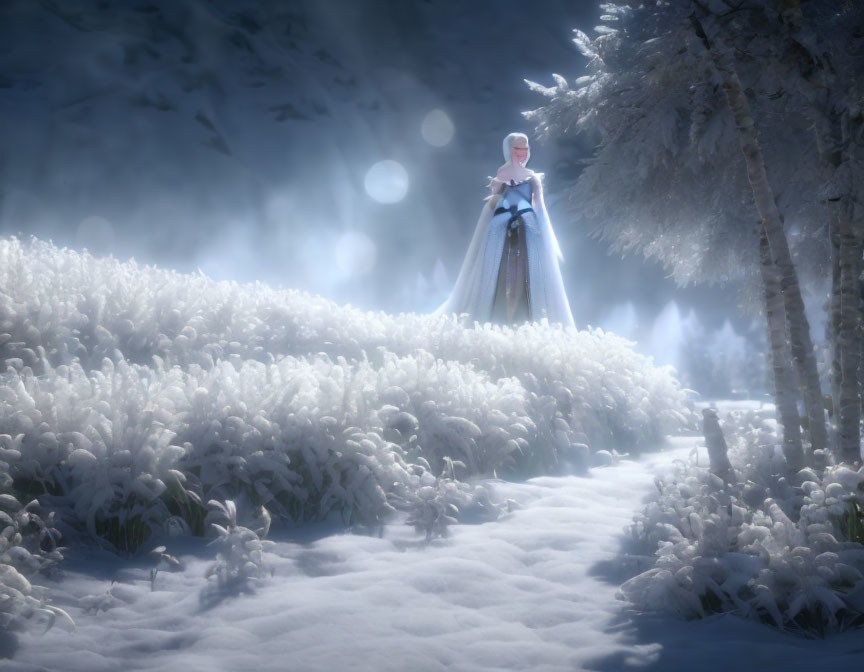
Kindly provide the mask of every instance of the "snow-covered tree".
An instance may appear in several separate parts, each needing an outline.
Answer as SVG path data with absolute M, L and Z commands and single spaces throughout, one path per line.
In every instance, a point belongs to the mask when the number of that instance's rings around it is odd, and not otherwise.
M 859 368 L 861 364 L 861 285 L 864 208 L 862 185 L 864 170 L 860 148 L 864 135 L 864 31 L 864 10 L 859 3 L 837 0 L 816 3 L 791 0 L 776 3 L 762 0 L 759 4 L 774 28 L 772 38 L 777 44 L 778 59 L 790 97 L 802 104 L 805 114 L 810 118 L 817 142 L 819 161 L 823 174 L 820 198 L 827 205 L 832 263 L 831 337 L 832 347 L 832 398 L 838 424 L 837 450 L 846 461 L 860 460 L 860 424 L 861 410 Z
M 794 375 L 784 370 L 791 350 L 808 414 L 813 448 L 827 447 L 823 402 L 796 270 L 812 275 L 824 274 L 828 248 L 825 205 L 819 193 L 825 169 L 818 162 L 820 137 L 811 131 L 812 115 L 803 114 L 811 105 L 794 90 L 801 75 L 789 56 L 790 30 L 773 1 L 705 2 L 676 0 L 648 5 L 608 3 L 594 39 L 577 30 L 575 42 L 591 60 L 589 71 L 572 89 L 557 75 L 555 88 L 528 84 L 550 98 L 546 106 L 527 113 L 542 137 L 574 131 L 596 132 L 598 151 L 569 191 L 579 218 L 618 252 L 634 250 L 662 262 L 678 280 L 707 282 L 737 280 L 760 285 L 767 316 L 781 423 L 793 434 L 783 441 L 789 451 L 797 451 Z M 772 264 L 761 263 L 760 228 L 767 239 Z M 829 19 L 812 20 L 811 30 L 826 36 Z M 855 31 L 847 28 L 844 44 L 854 42 Z M 779 272 L 780 291 L 774 291 L 774 265 Z M 847 368 L 857 365 L 850 355 Z M 800 269 L 792 266 L 793 252 Z
M 748 177 L 762 226 L 762 234 L 767 240 L 771 257 L 780 275 L 780 287 L 791 354 L 795 362 L 802 394 L 809 421 L 810 439 L 814 451 L 827 448 L 827 435 L 821 389 L 812 342 L 797 273 L 792 260 L 779 206 L 769 179 L 765 155 L 757 131 L 752 109 L 739 76 L 737 63 L 731 45 L 726 43 L 726 34 L 738 30 L 737 17 L 731 19 L 729 28 L 721 24 L 720 19 L 732 15 L 727 5 L 719 14 L 697 0 L 686 6 L 696 34 L 710 57 L 714 73 L 719 81 L 729 108 L 732 112 L 739 145 L 744 158 Z M 775 379 L 775 389 L 780 389 L 788 380 L 787 376 Z M 773 352 L 775 368 L 785 353 Z M 754 33 L 751 42 L 759 46 L 760 33 Z M 797 451 L 790 466 L 799 466 Z M 793 420 L 783 418 L 784 427 L 789 426 Z M 784 438 L 784 447 L 791 447 L 791 440 Z M 777 410 L 784 411 L 779 402 Z M 766 291 L 766 306 L 769 297 Z

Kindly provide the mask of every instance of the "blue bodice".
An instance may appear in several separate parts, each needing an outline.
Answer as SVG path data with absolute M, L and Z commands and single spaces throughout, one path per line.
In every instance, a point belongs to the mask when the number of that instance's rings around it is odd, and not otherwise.
M 504 207 L 515 205 L 520 209 L 527 207 L 531 207 L 531 202 L 533 189 L 531 179 L 519 183 L 513 184 L 506 184 L 501 194 L 498 205 Z
M 530 229 L 535 230 L 536 220 L 536 214 L 533 209 L 531 200 L 533 189 L 531 179 L 519 183 L 505 184 L 497 203 L 492 222 L 492 226 L 505 226 L 510 227 L 518 225 L 520 221 Z

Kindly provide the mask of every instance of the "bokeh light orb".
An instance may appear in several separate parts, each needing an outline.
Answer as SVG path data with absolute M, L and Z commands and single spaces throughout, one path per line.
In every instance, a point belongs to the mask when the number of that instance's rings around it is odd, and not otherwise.
M 445 146 L 451 142 L 454 134 L 454 125 L 451 119 L 447 113 L 440 109 L 436 109 L 429 112 L 425 117 L 421 126 L 421 134 L 425 141 L 432 146 L 441 147 Z
M 366 235 L 360 232 L 353 231 L 342 234 L 337 240 L 334 251 L 336 265 L 343 274 L 350 277 L 362 276 L 374 268 L 377 256 L 377 250 L 373 241 Z
M 390 204 L 399 202 L 406 196 L 409 185 L 409 180 L 407 172 L 401 164 L 393 160 L 383 160 L 373 165 L 366 174 L 364 186 L 370 197 L 381 203 Z
M 97 254 L 110 253 L 114 246 L 115 235 L 113 225 L 106 219 L 99 216 L 89 216 L 80 222 L 76 231 L 76 243 L 80 250 L 85 248 L 92 253 Z

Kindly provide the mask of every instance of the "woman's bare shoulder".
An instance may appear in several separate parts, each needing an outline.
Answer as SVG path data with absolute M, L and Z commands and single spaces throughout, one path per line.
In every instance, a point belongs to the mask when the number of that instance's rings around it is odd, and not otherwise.
M 539 174 L 529 170 L 518 172 L 514 171 L 505 164 L 505 165 L 499 168 L 497 174 L 498 179 L 507 182 L 511 180 L 522 182 L 533 178 Z

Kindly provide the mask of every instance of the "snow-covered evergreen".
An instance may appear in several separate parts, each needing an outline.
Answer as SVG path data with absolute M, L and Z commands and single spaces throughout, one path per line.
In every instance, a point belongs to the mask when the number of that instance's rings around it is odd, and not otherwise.
M 679 283 L 744 281 L 759 285 L 758 225 L 760 221 L 730 112 L 715 68 L 691 21 L 695 6 L 692 0 L 674 0 L 658 4 L 602 3 L 602 22 L 593 37 L 574 29 L 576 47 L 590 59 L 587 75 L 571 83 L 555 75 L 552 87 L 529 81 L 529 86 L 547 99 L 543 106 L 525 113 L 542 139 L 578 133 L 587 134 L 598 148 L 568 190 L 574 216 L 588 232 L 609 243 L 611 250 L 622 253 L 634 252 L 661 263 Z M 746 83 L 755 93 L 751 101 L 779 204 L 790 229 L 790 241 L 802 270 L 812 277 L 825 272 L 828 253 L 822 206 L 818 202 L 820 175 L 815 137 L 799 103 L 789 101 L 784 85 L 791 85 L 789 77 L 771 57 L 771 43 L 762 30 L 768 21 L 748 5 L 745 19 L 736 13 L 724 24 L 724 37 L 750 56 L 737 64 Z
M 597 135 L 597 151 L 570 190 L 582 221 L 619 252 L 634 250 L 663 263 L 680 281 L 737 281 L 760 287 L 761 307 L 766 315 L 777 405 L 791 466 L 804 460 L 794 399 L 800 393 L 806 409 L 810 444 L 816 451 L 832 445 L 849 462 L 860 461 L 860 345 L 854 342 L 861 326 L 860 281 L 863 238 L 855 202 L 861 200 L 854 176 L 861 172 L 860 143 L 864 126 L 861 110 L 861 9 L 845 2 L 779 4 L 765 0 L 724 1 L 672 0 L 661 4 L 604 3 L 603 22 L 593 38 L 577 30 L 574 42 L 591 61 L 588 74 L 571 86 L 556 75 L 554 88 L 528 82 L 550 102 L 526 114 L 543 136 L 586 131 Z M 830 249 L 833 268 L 832 346 L 834 351 L 832 395 L 839 422 L 833 443 L 830 439 L 800 278 L 822 277 L 828 268 Z

